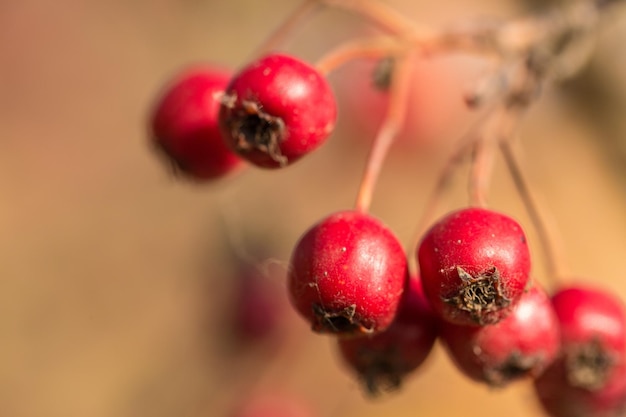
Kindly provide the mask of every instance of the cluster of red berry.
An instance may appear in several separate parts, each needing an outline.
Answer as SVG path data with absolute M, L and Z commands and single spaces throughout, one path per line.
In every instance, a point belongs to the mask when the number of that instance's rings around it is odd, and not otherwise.
M 301 60 L 285 54 L 270 54 L 248 66 L 233 77 L 227 70 L 207 66 L 192 68 L 180 75 L 168 89 L 155 110 L 152 127 L 155 143 L 165 154 L 176 170 L 189 177 L 199 181 L 216 179 L 240 168 L 245 159 L 258 167 L 275 168 L 287 166 L 320 146 L 333 130 L 337 114 L 337 107 L 333 93 L 326 79 L 314 68 Z
M 551 297 L 537 284 L 529 281 L 530 258 L 525 235 L 518 223 L 505 215 L 486 209 L 468 208 L 451 213 L 433 226 L 422 239 L 418 252 L 420 274 L 410 278 L 401 245 L 386 227 L 369 215 L 353 211 L 333 214 L 316 225 L 303 236 L 293 252 L 289 276 L 292 301 L 299 312 L 311 322 L 314 331 L 336 335 L 344 359 L 357 373 L 371 394 L 398 387 L 404 377 L 413 371 L 427 358 L 436 338 L 440 338 L 459 370 L 475 381 L 499 387 L 524 377 L 534 377 L 537 396 L 552 416 L 616 416 L 626 407 L 626 313 L 621 301 L 606 292 L 584 286 L 569 286 L 558 289 Z
M 526 376 L 533 378 L 537 397 L 547 412 L 554 417 L 615 417 L 626 410 L 626 313 L 623 303 L 607 292 L 582 285 L 560 286 L 549 294 L 530 278 L 531 266 L 528 244 L 522 227 L 509 216 L 484 208 L 472 207 L 453 212 L 434 224 L 422 237 L 415 256 L 419 271 L 411 271 L 403 246 L 388 227 L 358 204 L 356 209 L 333 213 L 310 228 L 295 245 L 289 265 L 288 288 L 293 307 L 309 322 L 315 332 L 335 335 L 342 356 L 363 382 L 367 392 L 374 394 L 399 387 L 403 379 L 422 364 L 439 338 L 459 370 L 477 382 L 500 387 Z M 199 181 L 217 179 L 240 168 L 246 163 L 265 168 L 283 168 L 319 147 L 332 132 L 337 118 L 337 104 L 325 76 L 314 67 L 290 55 L 271 53 L 256 60 L 235 74 L 210 66 L 193 68 L 181 74 L 166 90 L 153 112 L 152 131 L 154 142 L 180 174 Z

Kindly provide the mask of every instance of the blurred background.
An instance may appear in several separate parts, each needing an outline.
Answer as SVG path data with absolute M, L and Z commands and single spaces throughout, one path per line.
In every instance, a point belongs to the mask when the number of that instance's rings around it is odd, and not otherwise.
M 217 62 L 236 68 L 251 57 L 257 44 L 298 4 L 295 0 L 134 0 L 0 1 L 0 415 L 15 417 L 229 416 L 236 406 L 264 393 L 299 399 L 321 417 L 356 416 L 541 416 L 527 382 L 502 390 L 491 390 L 466 380 L 453 367 L 438 345 L 426 364 L 396 394 L 368 401 L 353 377 L 342 367 L 331 339 L 312 334 L 305 323 L 285 304 L 284 265 L 296 240 L 305 229 L 330 212 L 351 207 L 373 132 L 367 122 L 373 111 L 360 96 L 368 66 L 353 65 L 330 77 L 340 99 L 339 129 L 320 151 L 283 171 L 250 170 L 206 187 L 175 180 L 148 144 L 147 123 L 150 110 L 164 83 L 180 69 L 194 62 Z M 547 91 L 528 117 L 522 130 L 523 162 L 538 198 L 559 231 L 572 279 L 596 283 L 626 299 L 626 232 L 626 57 L 626 15 L 618 11 L 605 22 L 591 63 L 579 76 L 558 89 Z M 371 212 L 385 221 L 405 244 L 409 244 L 440 168 L 469 117 L 459 98 L 480 72 L 480 65 L 464 56 L 419 64 L 410 126 L 415 129 L 393 148 L 375 194 Z M 268 260 L 262 273 L 280 312 L 277 336 L 256 344 L 234 337 L 231 322 L 239 291 L 241 266 L 251 260 Z M 404 14 L 434 26 L 471 18 L 511 17 L 534 8 L 534 3 L 492 0 L 439 2 L 388 0 Z M 326 49 L 369 28 L 358 19 L 340 11 L 324 12 L 299 30 L 286 49 L 310 60 L 318 59 Z M 490 198 L 492 208 L 512 214 L 526 227 L 534 253 L 534 278 L 549 286 L 537 237 L 501 161 L 497 160 Z M 462 168 L 440 212 L 467 204 L 465 172 Z

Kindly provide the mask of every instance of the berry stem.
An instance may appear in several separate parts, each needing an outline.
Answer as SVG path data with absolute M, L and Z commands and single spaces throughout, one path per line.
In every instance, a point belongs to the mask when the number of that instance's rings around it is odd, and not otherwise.
M 393 8 L 377 0 L 317 0 L 327 6 L 345 10 L 358 15 L 374 24 L 383 31 L 396 37 L 410 42 L 425 51 L 433 52 L 452 51 L 457 52 L 464 51 L 479 55 L 488 55 L 504 57 L 513 54 L 525 54 L 541 44 L 550 46 L 566 34 L 585 32 L 595 24 L 596 12 L 606 3 L 610 3 L 610 0 L 598 0 L 574 4 L 571 8 L 555 8 L 552 12 L 494 24 L 490 22 L 479 21 L 457 28 L 438 29 L 418 24 Z
M 424 27 L 419 26 L 412 20 L 391 7 L 376 0 L 318 0 L 329 6 L 349 11 L 358 14 L 376 25 L 382 30 L 391 34 L 408 39 L 409 36 L 422 38 L 432 32 Z
M 353 60 L 365 58 L 380 58 L 386 56 L 393 56 L 397 55 L 406 49 L 397 42 L 387 37 L 378 37 L 374 38 L 356 39 L 341 44 L 327 53 L 314 64 L 318 71 L 327 76 L 328 74 L 349 62 Z
M 568 273 L 562 254 L 561 245 L 557 245 L 556 234 L 552 225 L 547 222 L 542 214 L 537 202 L 531 191 L 530 187 L 517 156 L 513 149 L 511 140 L 518 125 L 521 114 L 518 112 L 513 113 L 510 109 L 505 115 L 504 121 L 506 128 L 502 130 L 499 140 L 499 146 L 507 167 L 511 175 L 517 190 L 524 204 L 532 222 L 538 234 L 541 246 L 545 255 L 546 268 L 548 273 L 548 277 L 553 287 L 557 287 L 560 279 Z
M 293 10 L 271 34 L 257 48 L 255 55 L 260 56 L 264 55 L 275 49 L 285 41 L 297 28 L 301 27 L 306 20 L 311 18 L 315 12 L 321 11 L 319 10 L 325 5 L 318 0 L 304 0 L 299 4 L 297 8 Z
M 387 5 L 375 0 L 318 0 L 329 6 L 348 11 L 358 15 L 374 24 L 383 31 L 394 36 L 395 38 L 410 42 L 415 48 L 432 53 L 447 51 L 466 51 L 476 54 L 485 54 L 496 55 L 500 52 L 495 47 L 493 40 L 495 36 L 495 28 L 491 26 L 478 25 L 467 30 L 438 30 L 419 24 Z
M 420 241 L 434 218 L 444 193 L 449 187 L 453 176 L 459 166 L 463 162 L 465 157 L 471 152 L 476 142 L 482 141 L 483 131 L 482 129 L 484 125 L 493 115 L 494 105 L 484 109 L 482 113 L 471 124 L 466 131 L 460 138 L 452 153 L 448 158 L 440 172 L 434 187 L 429 196 L 423 212 L 417 224 L 412 242 L 407 248 L 408 256 L 407 255 L 409 272 L 415 276 L 418 268 L 416 262 L 415 254 Z
M 473 146 L 471 170 L 469 177 L 469 182 L 468 187 L 470 199 L 470 205 L 483 208 L 488 206 L 487 201 L 488 191 L 492 172 L 494 157 L 494 150 L 493 143 L 489 135 L 484 135 L 478 140 L 474 142 Z
M 359 189 L 355 205 L 356 210 L 364 213 L 368 211 L 371 203 L 374 188 L 387 153 L 403 124 L 405 119 L 410 88 L 410 83 L 415 57 L 413 52 L 396 59 L 391 80 L 389 105 L 387 109 L 387 113 L 376 135 L 368 156 L 366 166 Z
M 407 248 L 407 252 L 408 269 L 411 276 L 417 276 L 418 269 L 417 260 L 415 256 L 416 251 L 428 225 L 434 217 L 444 192 L 447 190 L 457 169 L 469 151 L 471 142 L 463 145 L 456 150 L 447 161 L 440 173 L 434 188 L 431 192 L 416 228 L 412 242 Z

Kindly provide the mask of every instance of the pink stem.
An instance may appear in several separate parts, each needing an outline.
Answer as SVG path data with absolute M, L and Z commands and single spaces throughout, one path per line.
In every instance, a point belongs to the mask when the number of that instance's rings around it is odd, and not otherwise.
M 412 53 L 398 59 L 392 76 L 389 107 L 385 118 L 378 131 L 369 153 L 366 166 L 359 189 L 355 205 L 355 209 L 362 212 L 368 212 L 372 199 L 373 191 L 389 149 L 402 126 L 406 115 L 414 57 Z

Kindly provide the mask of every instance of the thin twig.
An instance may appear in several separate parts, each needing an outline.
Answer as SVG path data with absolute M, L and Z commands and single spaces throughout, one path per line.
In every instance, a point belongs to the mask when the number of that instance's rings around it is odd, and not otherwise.
M 494 159 L 494 154 L 493 143 L 489 135 L 483 135 L 474 143 L 471 168 L 469 179 L 468 190 L 471 206 L 486 208 L 488 206 L 487 199 Z
M 378 131 L 369 153 L 365 169 L 359 189 L 355 205 L 355 209 L 362 212 L 368 212 L 371 202 L 374 188 L 389 149 L 404 123 L 406 114 L 410 88 L 410 83 L 414 62 L 414 55 L 412 53 L 396 59 L 392 76 L 390 98 L 387 113 Z
M 327 75 L 342 66 L 349 62 L 357 59 L 372 58 L 379 58 L 398 55 L 407 48 L 396 41 L 388 37 L 370 37 L 368 38 L 352 40 L 341 44 L 327 53 L 316 62 L 315 66 L 322 74 Z
M 423 26 L 419 25 L 409 18 L 388 5 L 375 0 L 318 0 L 323 3 L 333 7 L 355 13 L 368 20 L 386 32 L 405 39 L 414 38 L 423 38 L 430 35 L 431 30 Z
M 560 247 L 557 243 L 556 235 L 553 228 L 549 226 L 542 215 L 538 204 L 532 193 L 528 182 L 512 146 L 512 141 L 513 133 L 519 122 L 520 114 L 517 113 L 508 115 L 512 126 L 507 135 L 499 138 L 499 146 L 507 167 L 511 175 L 520 196 L 526 208 L 528 214 L 537 232 L 541 246 L 545 255 L 546 268 L 548 273 L 548 278 L 553 286 L 557 286 L 560 280 L 567 271 Z
M 440 172 L 436 184 L 431 192 L 415 230 L 412 241 L 407 247 L 407 253 L 408 269 L 411 276 L 418 276 L 418 268 L 416 256 L 418 246 L 428 226 L 432 221 L 439 206 L 443 193 L 447 190 L 458 167 L 469 152 L 475 139 L 473 136 L 469 142 L 464 144 L 464 146 L 458 147 L 448 160 L 443 168 Z
M 324 5 L 318 0 L 303 0 L 293 12 L 285 18 L 279 26 L 266 38 L 262 44 L 257 47 L 255 54 L 257 56 L 261 56 L 275 49 L 281 44 L 293 33 L 295 29 L 301 26 L 306 19 L 310 19 L 314 13 L 320 10 Z
M 458 168 L 471 151 L 475 143 L 481 140 L 483 133 L 482 129 L 487 120 L 491 119 L 495 106 L 483 110 L 479 117 L 472 123 L 458 141 L 440 172 L 432 191 L 431 191 L 424 209 L 416 226 L 412 241 L 407 247 L 408 268 L 411 276 L 415 276 L 418 268 L 415 256 L 419 243 L 429 226 L 432 222 L 439 206 L 444 193 L 450 186 L 452 179 Z

